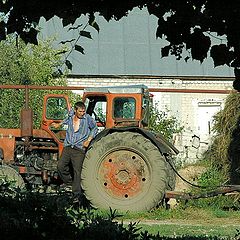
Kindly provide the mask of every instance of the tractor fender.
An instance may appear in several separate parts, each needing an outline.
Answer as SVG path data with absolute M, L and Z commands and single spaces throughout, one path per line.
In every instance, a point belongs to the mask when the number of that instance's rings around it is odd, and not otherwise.
M 105 136 L 115 132 L 125 132 L 127 131 L 132 132 L 136 132 L 141 134 L 152 142 L 158 148 L 162 155 L 176 155 L 179 153 L 178 149 L 174 147 L 174 145 L 167 140 L 166 140 L 162 134 L 153 132 L 146 129 L 144 129 L 137 127 L 122 127 L 120 128 L 113 128 L 105 129 L 99 133 L 97 135 L 91 143 L 90 147 L 94 142 L 98 141 Z

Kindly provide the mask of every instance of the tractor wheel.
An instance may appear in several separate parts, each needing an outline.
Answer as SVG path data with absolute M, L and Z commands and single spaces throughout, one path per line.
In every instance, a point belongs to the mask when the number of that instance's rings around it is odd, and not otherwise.
M 102 138 L 102 139 L 94 143 L 88 150 L 83 164 L 82 175 L 82 187 L 87 198 L 94 207 L 105 209 L 114 209 L 128 211 L 144 211 L 149 210 L 156 206 L 163 198 L 168 185 L 168 164 L 155 145 L 151 141 L 140 134 L 132 132 L 116 132 Z
M 9 166 L 5 165 L 0 165 L 0 186 L 3 185 L 9 185 L 9 187 L 15 187 L 13 188 L 23 189 L 25 188 L 25 184 L 23 179 L 19 173 L 13 168 Z

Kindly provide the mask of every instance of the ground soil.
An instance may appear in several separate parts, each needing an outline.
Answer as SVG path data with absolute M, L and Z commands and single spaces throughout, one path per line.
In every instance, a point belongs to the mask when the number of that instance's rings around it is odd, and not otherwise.
M 178 172 L 181 177 L 194 184 L 196 184 L 196 182 L 199 176 L 205 171 L 206 171 L 206 168 L 202 166 L 192 165 L 194 166 L 188 166 L 179 170 Z M 178 176 L 177 176 L 176 180 L 176 184 L 175 191 L 183 191 L 185 192 L 189 190 L 191 186 L 191 185 L 184 181 Z
M 195 184 L 197 184 L 197 180 L 200 175 L 205 171 L 206 171 L 206 168 L 202 166 L 195 165 L 191 165 L 178 170 L 178 174 L 182 177 L 180 178 L 178 175 L 176 178 L 176 185 L 174 191 L 185 192 L 189 192 L 191 186 L 188 182 Z M 174 207 L 177 205 L 177 201 L 174 199 L 170 199 L 168 202 L 168 203 L 172 209 Z M 183 179 L 187 180 L 189 182 L 184 181 Z
M 180 219 L 158 220 L 147 220 L 143 219 L 138 221 L 142 224 L 155 225 L 155 224 L 160 225 L 178 225 L 185 226 L 183 225 L 200 226 L 210 226 L 208 225 L 217 226 L 221 226 L 225 227 L 230 226 L 234 226 L 239 227 L 239 218 L 226 218 L 222 217 L 220 218 L 214 217 L 207 219 L 209 218 L 204 218 L 203 220 L 202 216 L 198 213 L 196 213 L 196 218 L 186 219 Z M 202 166 L 187 166 L 187 167 L 180 169 L 178 172 L 181 177 L 192 183 L 197 184 L 197 180 L 200 175 L 205 171 L 206 171 L 206 168 Z M 186 192 L 190 191 L 190 189 L 191 185 L 184 181 L 178 176 L 177 176 L 176 180 L 176 184 L 175 191 Z M 168 205 L 169 203 L 171 208 L 173 208 L 177 207 L 178 202 L 174 199 L 170 199 L 168 203 Z

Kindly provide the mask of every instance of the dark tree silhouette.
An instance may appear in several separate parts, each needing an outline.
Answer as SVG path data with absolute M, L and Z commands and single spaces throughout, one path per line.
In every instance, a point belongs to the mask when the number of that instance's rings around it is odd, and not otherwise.
M 37 0 L 0 0 L 0 11 L 7 16 L 1 18 L 0 27 L 0 39 L 5 39 L 6 34 L 15 32 L 26 42 L 37 43 L 37 30 L 36 26 L 41 16 L 45 17 L 47 20 L 51 18 L 55 15 L 63 19 L 64 26 L 74 22 L 82 14 L 88 15 L 91 21 L 94 21 L 94 13 L 98 12 L 107 20 L 114 19 L 119 20 L 135 7 L 147 7 L 149 13 L 158 17 L 158 25 L 156 31 L 156 37 L 165 38 L 170 44 L 162 48 L 162 56 L 176 55 L 177 59 L 182 58 L 183 49 L 187 49 L 190 55 L 184 58 L 186 61 L 190 58 L 198 60 L 201 62 L 208 57 L 207 53 L 210 52 L 210 56 L 213 60 L 215 66 L 221 65 L 225 64 L 236 68 L 240 67 L 240 36 L 239 32 L 240 26 L 240 1 L 214 0 L 148 0 L 117 1 L 97 0 L 64 0 L 60 1 L 54 0 L 43 1 Z M 211 35 L 215 36 L 217 44 L 211 42 Z

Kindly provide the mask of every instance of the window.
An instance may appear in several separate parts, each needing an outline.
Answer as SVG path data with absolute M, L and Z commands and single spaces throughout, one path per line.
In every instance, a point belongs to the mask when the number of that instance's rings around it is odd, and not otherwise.
M 123 97 L 121 98 L 115 98 L 114 101 L 113 105 L 114 109 L 114 118 L 115 118 L 134 119 L 135 117 L 136 106 L 136 102 L 134 98 Z
M 52 97 L 47 99 L 46 112 L 46 117 L 47 119 L 58 120 L 62 120 L 66 117 L 68 113 L 67 102 L 65 98 Z
M 105 96 L 99 96 L 97 97 L 91 97 L 87 98 L 85 102 L 87 111 L 87 113 L 93 117 L 97 123 L 98 127 L 99 126 L 105 127 L 106 123 L 106 117 L 107 101 Z

